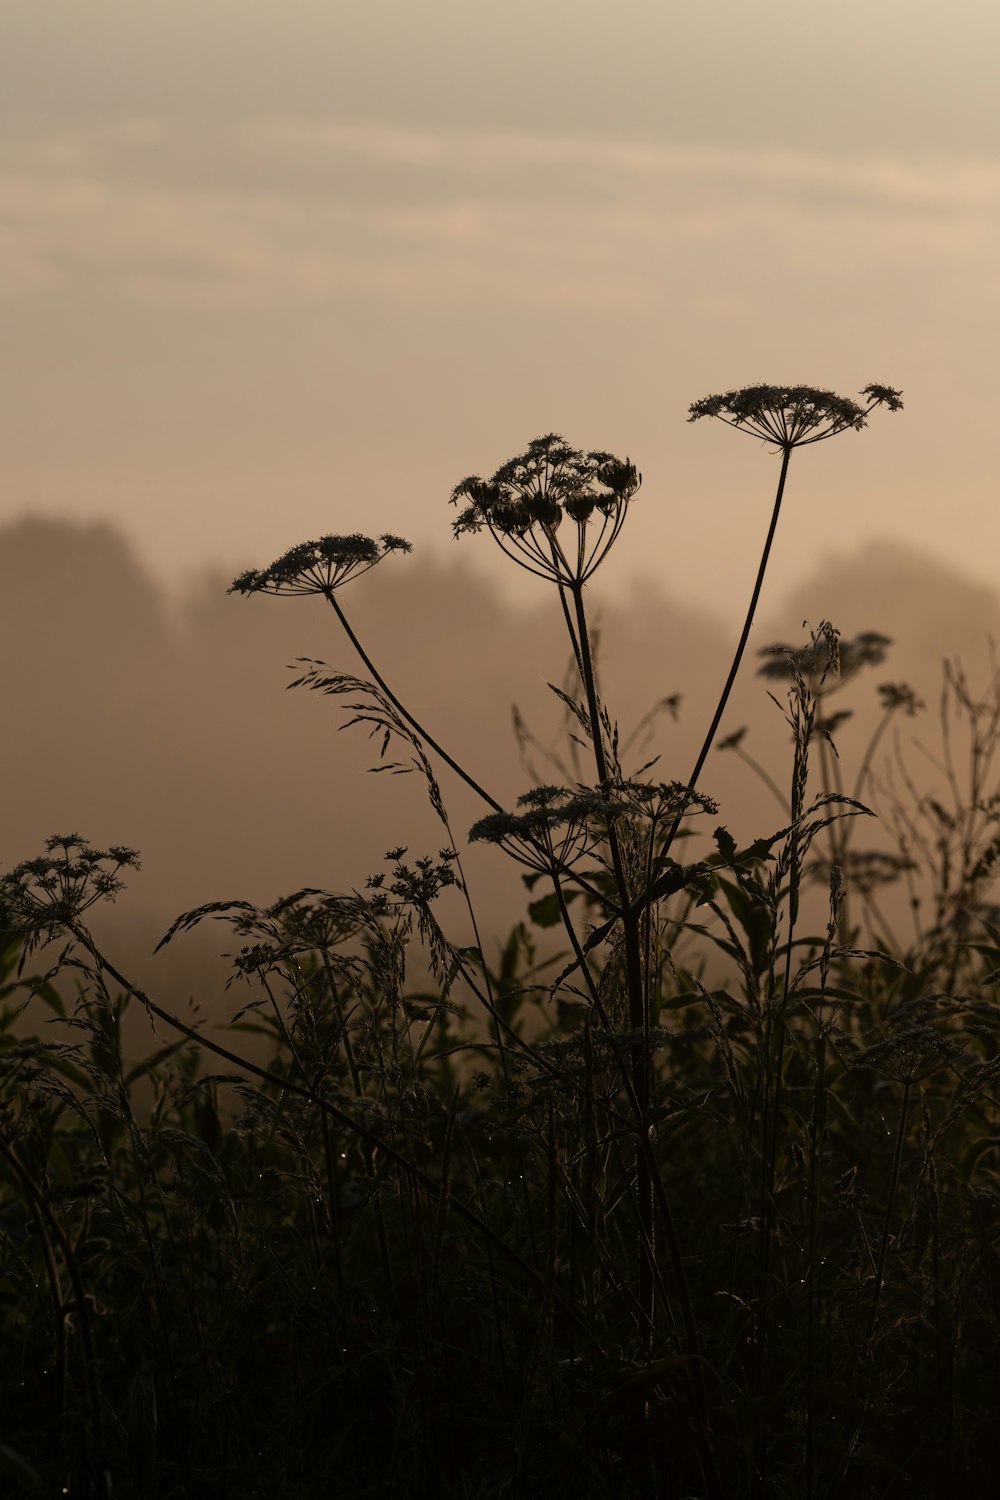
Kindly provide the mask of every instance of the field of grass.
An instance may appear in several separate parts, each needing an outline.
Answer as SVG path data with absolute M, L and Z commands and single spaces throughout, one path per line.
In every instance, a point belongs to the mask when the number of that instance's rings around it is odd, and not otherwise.
M 716 739 L 753 623 L 793 451 L 900 408 L 897 392 L 869 386 L 863 405 L 808 388 L 753 387 L 691 408 L 765 440 L 782 456 L 775 506 L 741 640 L 694 769 L 632 764 L 594 659 L 585 590 L 623 524 L 640 479 L 631 463 L 541 438 L 492 477 L 459 484 L 457 532 L 484 532 L 549 587 L 566 623 L 574 671 L 558 692 L 568 723 L 551 774 L 507 810 L 412 715 L 355 636 L 340 595 L 345 582 L 407 546 L 399 537 L 326 536 L 236 580 L 234 592 L 325 595 L 362 660 L 364 678 L 302 662 L 299 685 L 341 699 L 385 766 L 415 769 L 442 823 L 442 847 L 426 855 L 395 849 L 359 893 L 298 890 L 265 910 L 225 900 L 180 916 L 164 943 L 205 922 L 220 923 L 232 961 L 232 1019 L 222 1045 L 139 989 L 94 938 L 87 911 L 119 891 L 138 857 L 65 835 L 0 878 L 0 1494 L 142 1500 L 352 1497 L 662 1497 L 666 1500 L 853 1500 L 995 1494 L 998 1302 L 1000 913 L 988 900 L 1000 847 L 1000 674 L 979 693 L 949 664 L 924 767 L 891 754 L 894 724 L 920 706 L 904 684 L 880 684 L 883 720 L 857 767 L 836 759 L 835 731 L 853 679 L 882 664 L 888 643 L 873 633 L 845 642 L 823 621 L 797 646 L 774 648 L 763 671 L 789 727 L 789 765 L 776 775 L 761 766 L 761 836 L 738 848 L 701 785 L 713 752 L 752 758 L 740 733 Z M 500 944 L 465 881 L 461 852 L 472 838 L 523 866 L 526 919 Z M 442 783 L 456 774 L 481 797 L 484 814 L 469 832 L 451 829 Z M 147 1010 L 162 1044 L 144 1060 L 124 1056 L 121 1024 L 127 1008 Z M 467 903 L 460 941 L 438 921 L 443 892 Z M 266 1066 L 243 1055 L 247 1033 L 272 1052 Z

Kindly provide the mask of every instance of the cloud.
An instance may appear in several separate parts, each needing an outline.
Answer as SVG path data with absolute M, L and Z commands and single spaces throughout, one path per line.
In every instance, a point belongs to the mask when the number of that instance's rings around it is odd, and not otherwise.
M 126 298 L 180 305 L 274 307 L 364 299 L 426 307 L 558 305 L 581 309 L 656 306 L 669 290 L 694 282 L 733 293 L 767 266 L 794 278 L 840 275 L 849 262 L 858 276 L 893 273 L 904 254 L 909 274 L 969 268 L 990 281 L 1000 226 L 1000 163 L 986 159 L 912 158 L 687 146 L 494 132 L 408 131 L 360 122 L 277 119 L 219 128 L 208 137 L 143 119 L 81 132 L 27 131 L 0 151 L 0 210 L 7 297 L 100 277 Z
M 705 147 L 496 132 L 453 132 L 410 131 L 353 121 L 322 122 L 280 119 L 250 125 L 246 135 L 263 150 L 331 157 L 353 156 L 386 165 L 499 176 L 534 168 L 577 173 L 591 180 L 612 175 L 623 184 L 667 182 L 725 183 L 815 194 L 818 190 L 889 206 L 916 205 L 932 208 L 1000 206 L 1000 161 L 963 159 L 947 156 L 913 158 L 754 148 Z

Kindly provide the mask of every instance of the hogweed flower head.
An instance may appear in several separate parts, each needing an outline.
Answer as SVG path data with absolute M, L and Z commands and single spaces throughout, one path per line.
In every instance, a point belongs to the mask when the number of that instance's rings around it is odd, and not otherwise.
M 51 939 L 66 929 L 90 907 L 103 898 L 112 900 L 125 885 L 119 874 L 123 869 L 139 869 L 138 851 L 125 846 L 112 846 L 105 850 L 92 848 L 87 840 L 76 833 L 51 837 L 45 841 L 46 854 L 20 863 L 0 879 L 0 904 L 12 929 L 24 935 L 30 947 L 42 939 Z
M 923 702 L 912 688 L 907 683 L 884 683 L 879 685 L 878 691 L 881 707 L 886 711 L 902 710 L 909 717 L 913 717 L 924 708 Z
M 917 865 L 909 856 L 878 850 L 861 850 L 847 849 L 840 854 L 843 861 L 843 875 L 849 890 L 866 900 L 876 891 L 896 883 L 908 873 L 917 870 Z M 828 862 L 821 858 L 811 862 L 808 868 L 813 877 L 821 877 L 828 872 Z
M 411 552 L 411 544 L 389 533 L 375 539 L 358 534 L 325 536 L 298 544 L 265 569 L 249 569 L 236 578 L 227 592 L 244 594 L 263 593 L 285 596 L 317 594 L 328 596 L 351 578 L 371 569 L 388 554 L 395 551 Z
M 715 800 L 690 788 L 681 782 L 675 780 L 668 782 L 620 781 L 609 787 L 609 795 L 613 801 L 619 803 L 623 811 L 656 824 L 677 817 L 702 814 L 718 814 L 719 806 Z
M 890 1080 L 910 1086 L 928 1077 L 934 1072 L 966 1057 L 965 1034 L 955 1026 L 961 1015 L 961 1004 L 956 997 L 932 994 L 904 1003 L 889 1019 L 882 1034 L 866 1046 L 857 1048 L 852 1064 L 871 1069 Z
M 623 523 L 627 506 L 640 486 L 641 476 L 631 462 L 599 450 L 584 452 L 570 448 L 559 435 L 552 434 L 532 440 L 526 451 L 501 466 L 489 480 L 473 475 L 461 481 L 452 492 L 451 503 L 466 502 L 453 526 L 455 537 L 487 527 L 504 552 L 529 572 L 564 584 L 584 582 L 606 556 Z M 568 522 L 561 536 L 556 533 Z
M 885 660 L 893 639 L 877 631 L 864 631 L 852 639 L 840 640 L 835 633 L 817 632 L 809 643 L 799 648 L 780 643 L 761 648 L 757 655 L 766 659 L 757 674 L 765 679 L 794 681 L 798 677 L 808 680 L 813 695 L 818 697 L 843 685 L 865 666 L 881 665 Z
M 567 867 L 582 856 L 591 853 L 606 835 L 608 825 L 625 811 L 622 805 L 594 790 L 583 788 L 572 790 L 555 786 L 540 786 L 532 789 L 517 799 L 518 812 L 495 812 L 477 821 L 469 831 L 469 840 L 499 844 L 518 862 L 540 873 L 550 873 L 553 866 Z
M 876 406 L 885 405 L 890 412 L 902 409 L 901 393 L 891 387 L 870 384 L 860 394 L 868 399 L 865 405 L 831 392 L 807 386 L 778 386 L 761 384 L 706 397 L 689 406 L 689 422 L 705 416 L 716 417 L 738 430 L 758 437 L 787 453 L 793 448 L 820 441 L 849 429 L 860 430 L 866 426 L 868 415 Z

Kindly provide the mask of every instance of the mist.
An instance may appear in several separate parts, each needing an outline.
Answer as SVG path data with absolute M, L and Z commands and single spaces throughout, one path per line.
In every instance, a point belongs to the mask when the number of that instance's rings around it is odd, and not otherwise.
M 8 729 L 5 739 L 6 812 L 0 842 L 0 867 L 34 856 L 50 833 L 78 832 L 97 845 L 128 844 L 141 850 L 142 868 L 116 903 L 95 913 L 95 924 L 138 980 L 175 1002 L 193 1000 L 214 1016 L 222 972 L 212 957 L 231 947 L 230 932 L 210 924 L 151 958 L 153 947 L 178 913 L 208 901 L 242 899 L 265 905 L 302 886 L 361 891 L 391 846 L 430 855 L 452 840 L 429 806 L 420 774 L 378 771 L 380 743 L 346 722 L 345 700 L 287 688 L 305 658 L 322 659 L 332 671 L 366 674 L 325 601 L 227 596 L 228 577 L 206 573 L 190 580 L 182 598 L 168 598 L 113 526 L 25 518 L 0 530 L 0 649 Z M 568 650 L 554 593 L 540 584 L 536 605 L 518 608 L 474 568 L 395 556 L 340 596 L 356 631 L 386 679 L 425 727 L 505 806 L 535 782 L 566 779 L 546 752 L 567 759 L 566 717 L 550 686 L 566 679 Z M 772 643 L 802 644 L 809 627 L 829 618 L 847 638 L 870 629 L 894 638 L 887 662 L 851 684 L 837 702 L 855 715 L 836 732 L 837 747 L 848 781 L 879 716 L 877 683 L 905 680 L 933 706 L 945 657 L 961 657 L 974 684 L 988 673 L 988 640 L 1000 631 L 1000 596 L 925 555 L 888 543 L 819 557 L 791 596 L 764 604 L 719 738 L 748 725 L 745 745 L 782 786 L 790 765 L 789 733 L 753 653 Z M 731 658 L 736 633 L 707 609 L 699 613 L 648 584 L 632 588 L 630 604 L 603 603 L 596 583 L 587 601 L 599 631 L 599 668 L 606 700 L 619 723 L 629 771 L 658 756 L 656 778 L 686 780 Z M 465 833 L 483 808 L 446 767 L 438 768 L 451 827 L 485 933 L 496 943 L 525 912 L 526 895 L 517 870 L 496 849 L 466 845 Z M 715 751 L 702 777 L 702 789 L 720 802 L 720 816 L 740 839 L 773 832 L 783 823 L 779 802 L 736 756 Z M 934 739 L 927 715 L 899 725 L 903 741 Z M 456 899 L 445 908 L 462 941 L 471 941 L 466 914 Z M 533 742 L 526 757 L 513 729 L 514 705 Z

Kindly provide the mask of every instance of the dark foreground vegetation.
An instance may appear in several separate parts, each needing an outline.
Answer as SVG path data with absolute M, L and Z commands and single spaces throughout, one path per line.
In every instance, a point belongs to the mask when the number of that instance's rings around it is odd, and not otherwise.
M 542 438 L 491 478 L 461 483 L 456 531 L 482 531 L 553 588 L 570 640 L 566 738 L 514 810 L 506 810 L 414 719 L 355 637 L 339 595 L 344 582 L 406 546 L 399 538 L 325 537 L 235 581 L 238 593 L 324 594 L 363 659 L 364 679 L 301 663 L 301 686 L 342 698 L 388 767 L 417 771 L 443 824 L 442 849 L 423 856 L 396 849 L 360 893 L 295 892 L 267 909 L 225 901 L 183 915 L 164 942 L 207 920 L 224 924 L 233 965 L 231 1028 L 222 1046 L 139 990 L 96 941 L 86 913 L 119 890 L 136 853 L 60 836 L 0 880 L 0 1494 L 136 1497 L 664 1497 L 668 1500 L 994 1495 L 997 1477 L 998 1125 L 1000 918 L 988 901 L 1000 840 L 994 758 L 1000 743 L 1000 676 L 979 693 L 950 665 L 924 764 L 892 752 L 894 726 L 920 707 L 904 684 L 873 683 L 889 643 L 873 632 L 845 642 L 824 622 L 802 643 L 768 652 L 763 669 L 789 727 L 789 766 L 761 768 L 761 837 L 738 848 L 699 785 L 712 749 L 754 760 L 741 733 L 716 737 L 749 634 L 794 449 L 854 428 L 898 393 L 871 386 L 864 406 L 808 388 L 752 387 L 691 408 L 769 441 L 782 457 L 773 517 L 741 641 L 696 764 L 686 780 L 666 779 L 620 735 L 595 669 L 584 588 L 613 543 L 640 481 L 632 464 Z M 481 796 L 484 814 L 470 832 L 524 866 L 527 919 L 499 946 L 473 902 L 437 775 L 442 764 Z M 835 733 L 845 701 L 871 681 L 885 711 L 872 746 L 857 767 L 836 760 Z M 123 1055 L 126 1009 L 146 1009 L 159 1046 L 142 1061 Z M 437 916 L 458 894 L 467 905 L 456 940 Z M 266 1066 L 242 1055 L 246 1032 L 273 1048 Z

